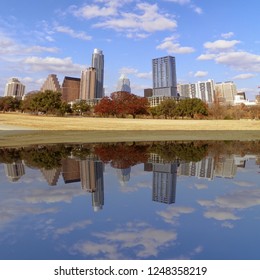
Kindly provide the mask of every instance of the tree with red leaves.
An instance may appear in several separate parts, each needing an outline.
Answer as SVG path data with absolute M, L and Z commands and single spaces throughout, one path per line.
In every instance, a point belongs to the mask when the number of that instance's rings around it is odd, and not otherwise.
M 134 119 L 137 115 L 142 114 L 147 114 L 147 112 L 149 105 L 147 98 L 141 97 L 138 96 L 132 93 L 121 91 L 117 92 L 113 92 L 110 96 L 111 97 L 104 97 L 100 102 L 95 108 L 95 113 L 99 114 L 104 116 L 111 115 L 119 117 L 122 117 L 126 115 L 132 115 Z

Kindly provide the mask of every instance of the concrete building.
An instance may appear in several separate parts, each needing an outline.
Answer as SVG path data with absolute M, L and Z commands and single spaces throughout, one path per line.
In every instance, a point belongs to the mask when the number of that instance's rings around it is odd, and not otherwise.
M 131 93 L 130 81 L 125 74 L 122 74 L 119 79 L 118 81 L 117 88 L 116 90 L 119 91 L 127 92 Z
M 104 56 L 102 51 L 98 49 L 94 49 L 94 51 L 92 55 L 92 67 L 96 69 L 96 81 L 95 94 L 94 98 L 102 98 L 104 95 L 104 85 L 103 87 L 104 81 Z
M 233 105 L 234 103 L 235 95 L 237 95 L 237 89 L 235 84 L 231 81 L 227 81 L 225 82 L 219 82 L 215 84 L 215 94 L 218 101 L 219 99 L 220 103 L 221 103 Z
M 83 71 L 82 71 L 81 75 L 80 88 L 80 99 L 83 100 L 88 100 L 93 99 L 95 98 L 96 86 L 96 77 L 97 79 L 96 69 L 92 67 L 89 67 L 89 68 Z
M 214 81 L 212 80 L 208 80 L 206 81 L 200 81 L 196 83 L 183 84 L 179 84 L 178 87 L 178 92 L 180 96 L 180 98 L 198 98 L 205 102 L 210 104 L 214 102 L 215 94 L 215 88 Z
M 4 167 L 5 173 L 7 177 L 10 182 L 15 182 L 19 180 L 25 173 L 25 168 L 24 163 L 20 160 L 19 160 L 12 163 L 4 164 Z
M 41 91 L 44 91 L 49 90 L 57 92 L 61 92 L 60 82 L 59 84 L 59 82 L 56 74 L 49 74 L 47 78 L 43 84 L 41 88 Z
M 177 97 L 177 85 L 176 70 L 175 57 L 170 56 L 167 56 L 158 58 L 152 60 L 152 66 L 153 88 L 153 96 L 158 96 Z
M 65 76 L 64 80 L 63 80 L 61 92 L 62 92 L 62 100 L 66 102 L 73 102 L 78 99 L 79 99 L 80 91 L 80 78 L 69 77 Z
M 16 78 L 10 78 L 6 85 L 5 89 L 4 96 L 11 96 L 15 98 L 22 99 L 24 95 L 25 91 L 25 86 Z

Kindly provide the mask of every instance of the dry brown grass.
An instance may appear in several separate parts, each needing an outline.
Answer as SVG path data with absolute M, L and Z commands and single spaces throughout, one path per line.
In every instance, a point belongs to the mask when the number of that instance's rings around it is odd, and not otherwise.
M 5 114 L 0 114 L 0 146 L 12 146 L 44 143 L 85 142 L 107 142 L 140 141 L 188 140 L 260 140 L 260 122 L 253 120 L 185 120 L 141 119 L 94 118 L 33 116 L 25 114 L 19 114 L 7 113 Z
M 35 116 L 23 114 L 4 113 L 6 114 L 0 114 L 0 130 L 2 125 L 10 125 L 14 126 L 14 129 L 24 128 L 42 130 L 107 130 L 124 130 L 177 130 L 260 130 L 260 122 L 253 120 L 176 120 L 154 119 L 135 119 L 113 118 L 102 118 L 70 117 L 59 117 Z

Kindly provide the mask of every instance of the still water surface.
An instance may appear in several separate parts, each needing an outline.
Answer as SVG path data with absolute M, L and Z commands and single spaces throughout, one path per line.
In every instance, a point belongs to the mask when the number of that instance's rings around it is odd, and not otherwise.
M 236 142 L 186 142 L 140 143 L 61 145 L 37 146 L 0 149 L 0 259 L 161 259 L 260 259 L 260 142 Z

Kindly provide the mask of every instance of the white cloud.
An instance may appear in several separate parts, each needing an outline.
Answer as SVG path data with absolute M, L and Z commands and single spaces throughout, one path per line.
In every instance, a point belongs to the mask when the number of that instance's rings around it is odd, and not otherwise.
M 205 217 L 207 218 L 211 218 L 222 221 L 229 220 L 236 220 L 241 219 L 232 213 L 233 212 L 221 210 L 217 209 L 218 210 L 206 211 L 204 214 Z
M 101 22 L 94 24 L 94 27 L 109 28 L 118 31 L 124 31 L 128 35 L 132 36 L 137 33 L 138 34 L 142 33 L 142 37 L 146 35 L 142 32 L 150 33 L 167 30 L 171 30 L 176 28 L 177 24 L 175 20 L 169 17 L 169 15 L 160 13 L 159 9 L 157 4 L 141 3 L 137 3 L 136 10 L 140 13 L 125 12 L 121 12 L 119 16 L 115 17 L 111 17 Z
M 161 44 L 156 47 L 156 49 L 166 50 L 167 52 L 167 53 L 171 54 L 175 53 L 176 54 L 180 54 L 191 53 L 195 51 L 195 49 L 191 47 L 183 47 L 177 42 L 175 42 L 176 38 L 177 37 L 172 36 L 170 37 L 166 37 Z
M 206 71 L 197 71 L 194 75 L 194 77 L 204 77 L 208 75 L 208 72 Z
M 240 80 L 249 79 L 254 77 L 257 75 L 250 73 L 243 73 L 245 74 L 240 74 L 233 77 L 232 79 L 236 80 Z
M 86 5 L 78 9 L 73 9 L 73 14 L 78 17 L 81 17 L 87 19 L 91 19 L 97 17 L 105 17 L 112 16 L 117 14 L 117 8 L 110 5 L 102 7 L 101 7 L 97 5 Z
M 229 32 L 227 33 L 222 33 L 221 36 L 222 38 L 227 39 L 228 39 L 234 36 L 234 33 L 233 32 Z
M 120 74 L 132 74 L 138 78 L 143 79 L 152 79 L 152 74 L 151 70 L 150 72 L 139 72 L 137 69 L 129 67 L 122 67 L 119 71 Z
M 74 64 L 71 58 L 69 57 L 63 58 L 50 57 L 46 57 L 42 58 L 42 57 L 31 56 L 26 58 L 21 62 L 25 67 L 28 71 L 45 71 L 59 73 L 76 73 L 79 75 L 81 70 L 86 66 L 82 65 Z
M 81 32 L 78 32 L 74 30 L 69 27 L 65 26 L 58 26 L 58 25 L 54 27 L 54 30 L 57 32 L 63 33 L 67 34 L 73 38 L 82 39 L 80 40 L 85 40 L 87 41 L 92 39 L 92 37 L 88 35 L 84 32 L 80 31 Z
M 213 42 L 208 42 L 204 43 L 204 47 L 207 49 L 210 49 L 212 51 L 220 51 L 231 49 L 235 46 L 240 43 L 240 41 L 234 40 L 217 40 Z
M 189 8 L 193 9 L 194 12 L 198 14 L 202 14 L 203 12 L 202 8 L 199 7 L 194 4 L 193 4 L 191 0 L 166 0 L 166 1 L 174 3 L 181 5 L 188 5 Z
M 168 207 L 166 210 L 162 211 L 158 211 L 157 214 L 163 218 L 163 219 L 166 223 L 175 224 L 176 222 L 176 218 L 183 214 L 189 214 L 193 212 L 194 212 L 195 209 L 190 207 Z
M 152 79 L 152 72 L 146 72 L 148 73 L 142 72 L 144 73 L 138 73 L 137 72 L 136 77 L 143 79 Z
M 5 55 L 3 56 L 10 55 L 8 56 L 17 55 L 22 55 L 40 53 L 47 52 L 51 53 L 55 53 L 59 50 L 55 47 L 48 47 L 35 45 L 31 46 L 26 46 L 18 43 L 13 39 L 6 35 L 2 33 L 0 33 L 0 55 Z

